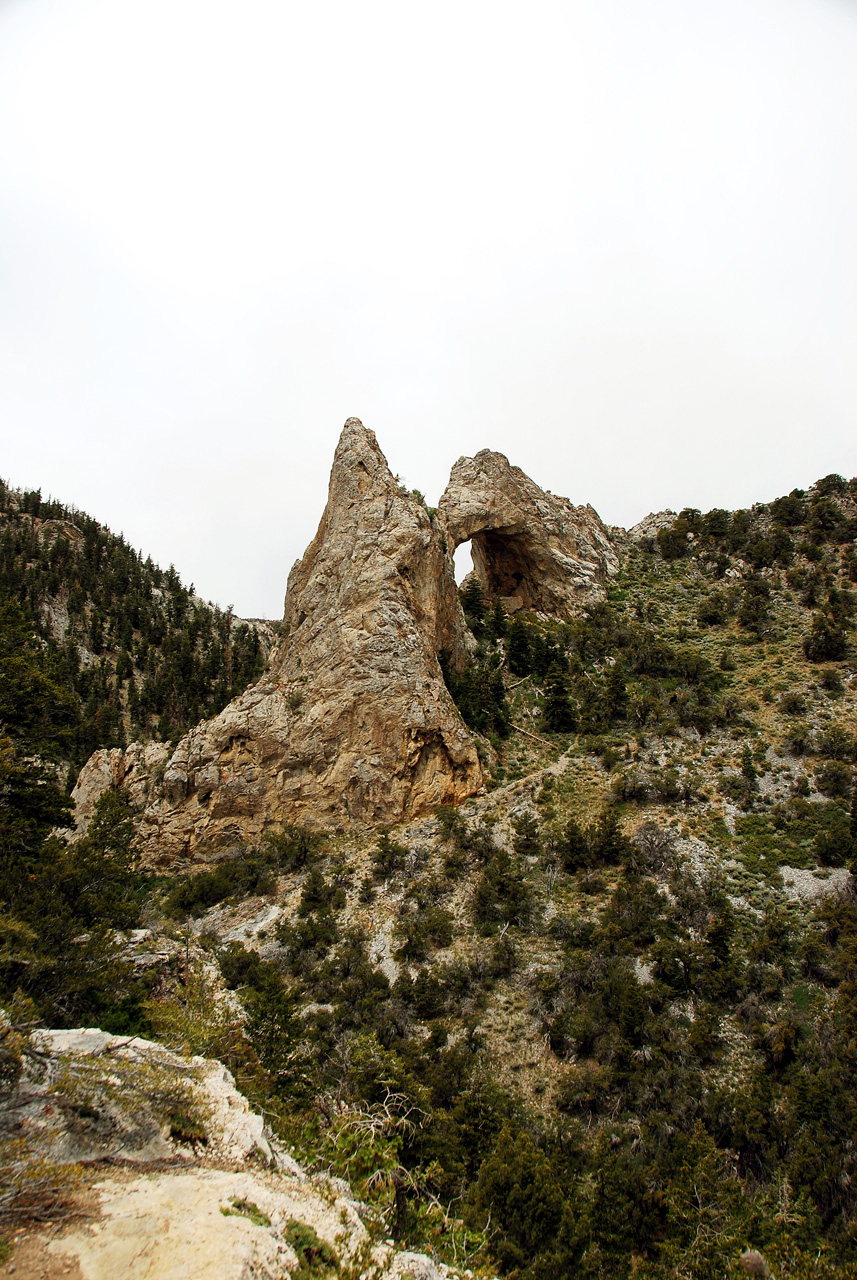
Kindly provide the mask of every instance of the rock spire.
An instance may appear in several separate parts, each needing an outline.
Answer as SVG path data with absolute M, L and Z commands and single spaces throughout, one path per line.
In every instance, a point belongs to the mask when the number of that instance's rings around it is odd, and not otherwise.
M 444 535 L 423 503 L 397 484 L 371 431 L 353 417 L 345 423 L 333 461 L 328 500 L 316 536 L 289 576 L 281 642 L 271 655 L 263 677 L 216 716 L 185 734 L 171 755 L 163 745 L 98 752 L 84 768 L 75 793 L 79 821 L 85 822 L 104 785 L 123 786 L 141 809 L 139 828 L 148 861 L 174 862 L 259 837 L 267 829 L 289 821 L 327 827 L 399 822 L 444 803 L 457 803 L 481 788 L 482 776 L 475 745 L 445 687 L 437 655 L 444 648 L 460 663 L 465 655 L 465 628 Z
M 344 425 L 333 461 L 327 503 L 314 539 L 289 575 L 281 637 L 262 677 L 217 715 L 189 731 L 173 750 L 158 742 L 96 752 L 82 771 L 74 794 L 78 830 L 86 826 L 99 795 L 108 787 L 124 788 L 138 813 L 137 826 L 148 865 L 176 866 L 210 856 L 288 823 L 335 829 L 402 822 L 445 803 L 458 803 L 481 789 L 483 778 L 476 747 L 445 686 L 438 658 L 443 650 L 458 668 L 466 662 L 470 638 L 458 599 L 450 551 L 470 537 L 476 568 L 488 595 L 504 594 L 512 605 L 568 617 L 598 594 L 618 563 L 608 534 L 595 512 L 544 492 L 501 455 L 487 451 L 456 463 L 437 515 L 393 477 L 373 433 L 354 417 Z

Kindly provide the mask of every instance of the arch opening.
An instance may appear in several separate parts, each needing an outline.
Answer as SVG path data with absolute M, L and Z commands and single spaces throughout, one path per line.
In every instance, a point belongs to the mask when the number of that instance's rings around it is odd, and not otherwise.
M 486 530 L 472 536 L 471 549 L 473 564 L 486 598 L 498 596 L 503 599 L 508 611 L 513 612 L 519 609 L 534 610 L 544 608 L 539 587 L 539 570 L 532 553 L 531 541 L 526 535 L 505 533 L 495 530 Z
M 469 540 L 458 545 L 453 553 L 454 570 L 456 585 L 460 586 L 466 577 L 473 571 L 474 567 L 471 542 Z

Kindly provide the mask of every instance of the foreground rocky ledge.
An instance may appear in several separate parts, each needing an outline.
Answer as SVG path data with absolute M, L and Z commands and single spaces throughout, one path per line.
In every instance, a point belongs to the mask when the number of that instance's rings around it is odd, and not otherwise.
M 427 1257 L 372 1243 L 346 1183 L 321 1176 L 311 1176 L 276 1143 L 221 1063 L 204 1058 L 186 1058 L 150 1041 L 85 1030 L 39 1032 L 28 1050 L 24 1075 L 3 1108 L 2 1153 L 8 1177 L 2 1200 L 5 1218 L 15 1220 L 12 1196 L 17 1194 L 24 1220 L 35 1215 L 59 1220 L 48 1227 L 28 1226 L 16 1232 L 12 1254 L 0 1272 L 21 1279 L 75 1275 L 82 1280 L 275 1280 L 306 1272 L 306 1240 L 315 1241 L 330 1262 L 330 1275 L 339 1266 L 358 1276 L 440 1280 L 455 1274 Z M 68 1173 L 64 1205 L 46 1199 L 42 1211 L 33 1200 L 49 1176 L 62 1187 L 62 1170 Z

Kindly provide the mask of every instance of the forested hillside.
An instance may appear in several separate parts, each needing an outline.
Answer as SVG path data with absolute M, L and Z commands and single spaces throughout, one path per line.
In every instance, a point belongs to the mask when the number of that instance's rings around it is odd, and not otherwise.
M 0 994 L 16 1018 L 148 1033 L 178 1048 L 221 1057 L 303 1160 L 351 1180 L 375 1239 L 393 1237 L 472 1274 L 538 1280 L 562 1276 L 712 1280 L 742 1275 L 741 1250 L 759 1250 L 777 1278 L 857 1277 L 857 1040 L 857 793 L 856 482 L 829 475 L 812 488 L 745 511 L 656 517 L 620 546 L 623 566 L 601 601 L 570 622 L 505 609 L 469 579 L 461 596 L 474 644 L 470 666 L 445 673 L 489 776 L 487 793 L 396 829 L 327 835 L 287 826 L 193 874 L 156 878 L 136 871 L 132 816 L 118 793 L 106 793 L 87 837 L 68 847 L 51 835 L 65 801 L 42 757 L 70 755 L 82 712 L 79 689 L 64 673 L 68 641 L 48 640 L 41 599 L 69 600 L 72 578 L 61 572 L 31 598 L 20 582 L 4 607 L 3 716 L 7 738 L 0 768 L 5 869 L 0 935 Z M 75 612 L 78 641 L 101 628 L 115 695 L 120 652 L 136 664 L 138 694 L 145 680 L 142 639 L 113 588 Z M 152 583 L 139 619 L 151 609 L 178 643 L 194 607 L 165 574 L 156 583 L 127 549 L 129 582 Z M 62 517 L 23 512 L 15 498 L 16 538 L 53 547 Z M 50 575 L 50 551 L 19 559 Z
M 4 651 L 16 650 L 21 664 L 36 643 L 50 678 L 54 696 L 67 708 L 61 753 L 74 774 L 97 747 L 124 745 L 129 739 L 172 738 L 205 717 L 214 714 L 258 676 L 272 639 L 269 627 L 246 623 L 196 597 L 192 586 L 185 588 L 173 566 L 163 571 L 88 515 L 42 499 L 39 491 L 17 492 L 0 481 L 0 594 Z M 4 689 L 3 697 L 24 697 L 21 668 Z M 32 636 L 21 647 L 23 633 Z M 9 716 L 0 708 L 0 720 Z
M 117 797 L 108 797 L 88 839 L 71 847 L 50 832 L 70 822 L 69 794 L 79 768 L 96 748 L 123 745 L 128 738 L 170 737 L 220 708 L 259 673 L 271 635 L 267 627 L 247 624 L 197 599 L 172 568 L 162 571 L 89 516 L 0 484 L 0 930 L 0 988 L 5 999 L 35 999 L 40 1013 L 65 1025 L 89 1020 L 124 1027 L 140 1018 L 139 1001 L 146 996 L 132 968 L 122 964 L 113 930 L 136 922 L 140 908 L 140 882 L 133 877 L 133 834 L 128 810 Z

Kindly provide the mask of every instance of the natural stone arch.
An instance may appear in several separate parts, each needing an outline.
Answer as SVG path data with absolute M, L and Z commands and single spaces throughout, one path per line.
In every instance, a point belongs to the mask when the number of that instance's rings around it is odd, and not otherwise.
M 316 536 L 289 576 L 281 636 L 260 679 L 214 717 L 192 728 L 174 748 L 159 742 L 97 752 L 82 770 L 74 795 L 78 830 L 85 830 L 99 796 L 110 787 L 125 790 L 134 807 L 141 848 L 148 865 L 172 866 L 205 858 L 238 842 L 257 842 L 266 830 L 294 822 L 333 830 L 404 821 L 478 792 L 484 780 L 475 744 L 446 687 L 438 655 L 445 652 L 453 665 L 463 666 L 471 643 L 458 597 L 450 549 L 470 539 L 477 571 L 488 594 L 519 596 L 524 607 L 566 617 L 603 593 L 602 581 L 618 567 L 611 539 L 595 512 L 544 492 L 501 455 L 486 451 L 456 464 L 437 516 L 394 478 L 372 432 L 356 419 L 347 420 L 334 456 L 328 499 Z
M 445 526 L 451 551 L 470 540 L 474 569 L 487 596 L 505 598 L 512 609 L 521 608 L 564 617 L 574 616 L 582 606 L 602 597 L 606 578 L 618 571 L 618 560 L 611 536 L 592 507 L 575 507 L 567 500 L 542 490 L 502 454 L 483 449 L 473 458 L 458 459 L 437 510 Z

